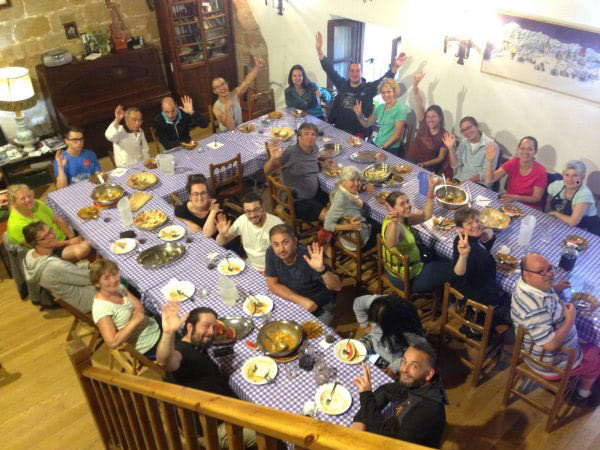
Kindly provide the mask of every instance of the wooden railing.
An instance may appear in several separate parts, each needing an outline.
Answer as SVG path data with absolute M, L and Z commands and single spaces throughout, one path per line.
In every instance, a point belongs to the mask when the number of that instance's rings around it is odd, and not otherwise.
M 405 449 L 416 450 L 424 447 L 370 433 L 363 432 L 310 418 L 222 396 L 151 379 L 138 377 L 92 366 L 90 351 L 79 339 L 67 343 L 67 351 L 77 375 L 106 448 L 137 449 L 199 449 L 196 420 L 200 421 L 203 430 L 205 446 L 209 450 L 218 449 L 217 429 L 218 421 L 225 422 L 230 450 L 243 450 L 242 426 L 256 431 L 258 449 L 273 450 L 282 447 L 281 441 L 295 444 L 295 449 Z

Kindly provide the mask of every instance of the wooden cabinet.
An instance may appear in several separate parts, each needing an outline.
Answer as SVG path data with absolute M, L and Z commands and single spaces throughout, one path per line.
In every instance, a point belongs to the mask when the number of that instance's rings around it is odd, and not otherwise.
M 216 99 L 209 84 L 214 77 L 224 77 L 233 88 L 237 85 L 237 77 L 232 26 L 231 0 L 156 0 L 156 11 L 160 34 L 166 71 L 170 87 L 177 97 L 188 95 L 193 98 L 195 110 L 205 112 Z

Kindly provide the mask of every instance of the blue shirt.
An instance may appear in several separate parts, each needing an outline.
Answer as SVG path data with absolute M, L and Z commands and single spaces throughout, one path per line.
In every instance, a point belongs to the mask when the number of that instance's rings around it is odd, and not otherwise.
M 87 149 L 83 149 L 78 157 L 71 156 L 66 150 L 62 154 L 67 158 L 67 163 L 65 167 L 65 171 L 67 178 L 69 184 L 83 180 L 88 178 L 95 173 L 101 171 L 101 169 L 96 154 L 92 151 Z M 58 176 L 58 167 L 56 159 L 53 163 L 55 176 Z

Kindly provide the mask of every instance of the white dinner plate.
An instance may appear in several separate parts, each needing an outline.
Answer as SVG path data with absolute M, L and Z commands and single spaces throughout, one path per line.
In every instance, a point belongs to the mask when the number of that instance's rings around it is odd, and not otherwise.
M 268 383 L 276 377 L 278 370 L 276 362 L 272 358 L 264 356 L 259 356 L 257 357 L 251 358 L 244 363 L 241 369 L 241 376 L 247 381 L 252 384 L 259 385 L 263 385 Z
M 217 270 L 222 274 L 228 276 L 232 276 L 236 275 L 240 273 L 244 270 L 245 266 L 245 262 L 241 259 L 236 257 L 229 257 L 228 260 L 224 258 L 219 262 L 217 266 Z
M 175 279 L 170 279 L 168 283 L 161 288 L 161 291 L 165 299 L 166 300 L 172 302 L 181 302 L 186 300 L 192 296 L 195 291 L 195 287 L 193 283 L 189 281 L 183 281 Z
M 170 225 L 163 228 L 159 231 L 159 239 L 166 241 L 175 241 L 181 239 L 185 234 L 185 230 L 182 226 L 178 225 Z
M 273 308 L 273 302 L 268 296 L 259 294 L 247 297 L 243 304 L 243 311 L 247 314 L 254 317 L 260 317 L 264 315 L 269 313 Z M 263 305 L 257 309 L 255 308 L 255 304 L 257 301 Z
M 357 340 L 353 339 L 343 339 L 335 344 L 334 349 L 334 356 L 341 362 L 347 364 L 358 364 L 362 362 L 365 358 L 367 353 L 366 348 L 363 343 Z M 353 345 L 356 350 L 356 355 L 351 359 L 342 351 L 346 346 L 349 341 L 351 345 Z
M 334 383 L 330 383 L 319 386 L 315 394 L 315 402 L 318 408 L 324 413 L 330 415 L 338 415 L 342 414 L 348 410 L 352 403 L 352 397 L 347 388 L 339 384 L 337 385 L 328 405 L 327 406 L 327 401 L 330 396 L 334 386 Z
M 136 239 L 130 238 L 122 238 L 112 242 L 110 247 L 110 251 L 115 254 L 125 254 L 130 252 L 136 247 L 137 243 Z

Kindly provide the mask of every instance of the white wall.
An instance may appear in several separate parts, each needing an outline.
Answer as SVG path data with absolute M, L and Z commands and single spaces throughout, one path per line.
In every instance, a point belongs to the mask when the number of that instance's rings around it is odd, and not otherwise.
M 584 160 L 588 167 L 588 173 L 596 171 L 587 182 L 600 194 L 600 105 L 558 93 L 480 72 L 481 55 L 475 51 L 463 66 L 458 65 L 452 53 L 443 54 L 443 36 L 451 29 L 450 24 L 460 24 L 465 16 L 459 11 L 467 11 L 477 18 L 491 18 L 502 5 L 502 10 L 525 15 L 544 17 L 552 20 L 592 27 L 600 24 L 600 9 L 596 0 L 574 0 L 570 2 L 539 0 L 492 0 L 485 1 L 455 0 L 452 4 L 455 10 L 449 10 L 445 0 L 376 0 L 364 2 L 360 0 L 291 0 L 284 2 L 284 16 L 279 16 L 261 0 L 248 0 L 268 46 L 270 65 L 270 79 L 282 83 L 280 88 L 274 85 L 278 104 L 283 104 L 283 93 L 289 69 L 293 64 L 300 63 L 305 67 L 310 78 L 324 84 L 327 79 L 320 66 L 314 45 L 314 37 L 317 30 L 326 33 L 328 21 L 335 15 L 387 27 L 392 35 L 402 35 L 401 49 L 411 58 L 400 71 L 398 78 L 409 89 L 412 76 L 422 66 L 428 75 L 421 84 L 429 103 L 436 102 L 444 109 L 447 129 L 454 128 L 461 116 L 472 115 L 482 123 L 482 128 L 513 153 L 520 136 L 534 135 L 540 143 L 539 161 L 551 169 L 559 170 L 567 160 L 578 158 Z M 409 106 L 415 105 L 409 90 L 402 98 Z M 459 97 L 464 86 L 464 101 Z

